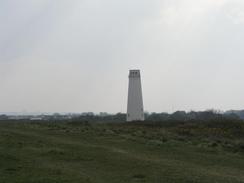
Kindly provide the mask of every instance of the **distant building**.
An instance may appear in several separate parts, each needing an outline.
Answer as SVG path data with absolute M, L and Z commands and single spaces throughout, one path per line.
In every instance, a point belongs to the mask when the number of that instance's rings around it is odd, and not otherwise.
M 30 118 L 30 116 L 9 116 L 8 119 L 11 120 L 29 120 Z
M 128 96 L 127 115 L 127 120 L 128 122 L 135 121 L 144 121 L 144 117 L 143 100 L 142 94 L 141 79 L 140 70 L 130 70 L 129 77 L 129 85 Z
M 44 119 L 41 117 L 31 117 L 30 120 L 33 121 L 42 121 Z

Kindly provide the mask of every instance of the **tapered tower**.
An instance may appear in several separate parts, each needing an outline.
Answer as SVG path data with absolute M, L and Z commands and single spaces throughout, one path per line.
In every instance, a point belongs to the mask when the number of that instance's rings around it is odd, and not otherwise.
M 130 70 L 129 77 L 129 85 L 128 96 L 127 115 L 127 120 L 128 122 L 135 121 L 144 121 L 144 117 L 143 100 L 142 94 L 141 79 L 140 70 Z

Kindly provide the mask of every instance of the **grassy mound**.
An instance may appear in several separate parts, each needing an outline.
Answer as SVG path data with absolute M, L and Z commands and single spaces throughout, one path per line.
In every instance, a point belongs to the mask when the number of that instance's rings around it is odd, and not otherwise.
M 197 122 L 193 121 L 185 122 L 170 121 L 166 122 L 151 123 L 147 122 L 141 123 L 93 124 L 85 122 L 44 122 L 46 123 L 4 122 L 0 123 L 0 183 L 63 183 L 61 182 L 77 183 L 81 182 L 87 183 L 91 182 L 96 183 L 120 183 L 124 182 L 128 183 L 137 182 L 161 183 L 174 182 L 185 183 L 192 182 L 196 183 L 211 182 L 217 182 L 221 183 L 230 182 L 236 183 L 244 182 L 244 147 L 243 143 L 244 125 L 242 121 L 207 121 Z

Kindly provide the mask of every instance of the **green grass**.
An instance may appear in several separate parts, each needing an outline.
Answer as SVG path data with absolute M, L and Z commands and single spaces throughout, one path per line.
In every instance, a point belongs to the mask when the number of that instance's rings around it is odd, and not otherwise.
M 208 133 L 202 133 L 201 129 L 206 129 L 203 131 L 211 131 L 210 129 L 189 127 L 185 129 L 173 127 L 153 127 L 141 125 L 111 124 L 96 124 L 92 125 L 79 123 L 9 123 L 5 122 L 0 124 L 0 183 L 92 183 L 136 183 L 140 182 L 157 183 L 202 183 L 206 182 L 217 183 L 239 183 L 244 182 L 244 154 L 242 150 L 242 145 L 239 149 L 236 144 L 243 143 L 243 139 L 238 137 L 230 137 L 225 133 L 221 138 L 216 135 L 214 137 Z M 214 130 L 213 135 L 217 132 Z

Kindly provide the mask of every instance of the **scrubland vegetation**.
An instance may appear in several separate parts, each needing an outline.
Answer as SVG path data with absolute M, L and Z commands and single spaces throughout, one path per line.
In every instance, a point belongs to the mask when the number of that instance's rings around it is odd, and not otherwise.
M 159 122 L 154 121 L 127 123 L 99 123 L 83 121 L 51 122 L 20 122 L 16 121 L 0 122 L 0 183 L 80 183 L 109 183 L 128 183 L 137 182 L 160 183 L 190 183 L 188 182 L 197 183 L 211 182 L 222 183 L 239 183 L 244 182 L 244 122 L 238 119 L 218 118 L 205 120 L 180 120 L 172 119 Z

